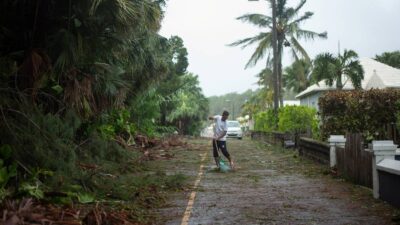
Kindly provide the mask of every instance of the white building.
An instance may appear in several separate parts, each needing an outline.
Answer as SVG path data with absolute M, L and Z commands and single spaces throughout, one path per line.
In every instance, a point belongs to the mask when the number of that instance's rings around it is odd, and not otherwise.
M 400 69 L 397 69 L 390 66 L 369 58 L 360 58 L 360 63 L 364 70 L 364 78 L 361 83 L 362 89 L 367 90 L 374 88 L 380 89 L 391 88 L 400 88 Z M 319 97 L 327 91 L 332 90 L 336 90 L 336 85 L 335 81 L 331 87 L 327 86 L 324 79 L 317 84 L 312 85 L 302 92 L 295 96 L 300 100 L 300 104 L 316 108 L 318 111 L 318 101 Z M 352 82 L 344 76 L 343 83 L 343 90 L 354 90 Z
M 300 100 L 283 100 L 283 106 L 299 106 L 300 104 Z

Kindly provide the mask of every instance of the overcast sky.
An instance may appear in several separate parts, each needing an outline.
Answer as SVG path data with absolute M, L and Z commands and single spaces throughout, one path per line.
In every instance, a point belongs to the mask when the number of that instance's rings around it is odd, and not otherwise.
M 257 79 L 255 75 L 265 66 L 265 60 L 259 62 L 256 67 L 244 70 L 244 67 L 255 48 L 251 47 L 244 49 L 226 46 L 239 39 L 253 36 L 263 30 L 235 19 L 240 16 L 247 13 L 261 13 L 270 15 L 270 9 L 266 1 L 230 0 L 168 0 L 160 34 L 166 37 L 177 35 L 181 37 L 188 52 L 189 64 L 188 71 L 199 76 L 200 86 L 206 96 L 221 95 L 233 92 L 241 93 L 249 89 L 257 89 Z M 342 49 L 351 49 L 356 51 L 360 57 L 374 57 L 382 52 L 400 50 L 400 0 L 308 0 L 302 10 L 314 12 L 314 16 L 303 24 L 302 28 L 318 32 L 328 31 L 328 40 L 316 40 L 309 42 L 301 41 L 311 58 L 320 53 L 325 52 L 338 53 L 338 41 Z M 284 66 L 290 65 L 292 60 L 288 53 L 283 62 Z M 288 0 L 288 5 L 292 6 L 297 4 L 300 0 Z

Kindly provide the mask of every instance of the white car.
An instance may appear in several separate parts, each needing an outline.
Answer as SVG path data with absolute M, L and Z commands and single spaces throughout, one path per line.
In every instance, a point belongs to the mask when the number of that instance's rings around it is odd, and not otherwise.
M 227 137 L 230 138 L 235 138 L 242 139 L 243 135 L 243 131 L 242 130 L 239 122 L 235 120 L 228 120 L 227 123 L 228 130 L 227 133 Z

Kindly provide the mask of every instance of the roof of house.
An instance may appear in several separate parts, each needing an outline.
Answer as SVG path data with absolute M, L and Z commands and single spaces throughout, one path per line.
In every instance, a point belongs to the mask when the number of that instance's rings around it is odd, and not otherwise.
M 373 59 L 369 58 L 361 58 L 360 63 L 364 70 L 364 78 L 361 83 L 361 87 L 366 90 L 373 88 L 383 89 L 384 88 L 400 88 L 400 70 L 385 64 L 379 62 Z M 327 86 L 324 79 L 316 84 L 310 86 L 305 90 L 297 95 L 296 94 L 296 98 L 300 98 L 311 94 L 320 91 L 336 90 L 336 83 L 335 81 L 331 87 Z M 353 90 L 354 88 L 352 82 L 349 80 L 344 79 L 344 83 L 343 90 Z

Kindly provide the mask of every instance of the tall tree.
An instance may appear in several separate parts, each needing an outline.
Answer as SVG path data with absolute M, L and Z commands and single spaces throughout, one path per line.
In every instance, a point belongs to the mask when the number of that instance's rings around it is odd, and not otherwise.
M 376 60 L 380 62 L 396 68 L 400 69 L 400 51 L 396 51 L 392 52 L 385 52 L 380 55 L 376 55 L 375 58 Z
M 124 119 L 129 119 L 129 132 L 142 131 L 144 121 L 154 127 L 160 116 L 160 105 L 166 99 L 157 92 L 161 82 L 168 78 L 169 73 L 185 75 L 187 66 L 186 51 L 181 45 L 181 40 L 170 41 L 158 34 L 161 25 L 163 0 L 91 0 L 85 1 L 73 0 L 63 1 L 41 0 L 0 0 L 0 90 L 1 94 L 0 107 L 2 114 L 0 122 L 0 145 L 10 144 L 16 152 L 28 159 L 22 163 L 29 166 L 33 164 L 40 167 L 50 153 L 56 153 L 59 141 L 67 143 L 63 149 L 72 152 L 78 149 L 81 138 L 89 138 L 93 133 L 102 132 L 99 128 L 112 112 L 124 111 Z M 74 115 L 71 123 L 77 120 L 72 127 L 68 122 L 63 122 L 67 115 Z M 180 93 L 180 87 L 174 86 L 168 92 Z M 28 156 L 43 157 L 41 161 L 30 160 Z M 66 132 L 69 136 L 61 137 Z M 47 145 L 40 145 L 44 140 Z M 204 100 L 201 106 L 205 107 Z M 110 122 L 110 126 L 116 125 Z
M 162 125 L 167 125 L 167 118 L 168 114 L 172 112 L 176 107 L 177 102 L 171 100 L 174 96 L 178 94 L 183 85 L 183 81 L 181 77 L 185 75 L 187 67 L 188 67 L 187 50 L 185 47 L 181 38 L 177 36 L 171 36 L 167 41 L 168 46 L 166 55 L 168 63 L 168 72 L 165 78 L 159 83 L 163 85 L 158 86 L 158 94 L 162 96 L 165 100 L 160 104 L 161 112 L 161 116 L 160 121 Z
M 310 84 L 310 77 L 312 69 L 311 64 L 305 60 L 301 59 L 296 61 L 290 66 L 285 68 L 283 76 L 283 84 L 286 89 L 288 89 L 292 90 L 296 93 L 298 93 L 306 89 Z
M 165 65 L 156 52 L 159 47 L 160 38 L 157 34 L 162 19 L 161 1 L 157 2 L 151 0 L 139 1 L 122 0 L 60 1 L 43 0 L 39 1 L 5 0 L 0 3 L 0 57 L 0 68 L 7 68 L 8 76 L 15 76 L 15 88 L 31 95 L 31 99 L 38 104 L 45 104 L 54 103 L 54 98 L 40 99 L 39 97 L 55 95 L 68 108 L 72 108 L 83 116 L 91 116 L 104 110 L 123 104 L 129 92 L 134 96 L 135 92 L 141 90 L 164 75 Z M 58 107 L 53 110 L 58 112 Z
M 282 65 L 283 47 L 289 47 L 291 53 L 296 60 L 303 58 L 308 61 L 311 61 L 305 49 L 301 45 L 299 41 L 301 39 L 308 40 L 312 40 L 316 38 L 320 38 L 327 39 L 327 32 L 317 33 L 313 31 L 306 30 L 301 28 L 301 23 L 309 19 L 313 16 L 313 12 L 306 12 L 299 17 L 299 12 L 306 2 L 306 0 L 301 0 L 299 4 L 295 7 L 286 7 L 287 0 L 277 0 L 276 9 L 276 14 L 277 22 L 276 26 L 277 36 L 277 55 L 278 61 L 277 70 L 278 74 L 277 81 L 279 85 L 278 93 L 280 96 L 280 101 L 282 105 L 282 96 L 279 91 L 282 90 Z M 237 18 L 242 21 L 249 23 L 265 30 L 257 35 L 256 36 L 243 39 L 230 44 L 232 46 L 242 46 L 243 48 L 255 43 L 258 43 L 257 47 L 246 65 L 246 68 L 252 66 L 256 65 L 258 61 L 266 55 L 268 55 L 267 61 L 271 61 L 271 57 L 270 53 L 272 49 L 273 23 L 272 24 L 273 18 L 269 16 L 261 14 L 247 14 Z M 268 0 L 272 3 L 272 0 Z
M 281 95 L 280 83 L 279 74 L 279 65 L 278 61 L 280 58 L 278 49 L 278 45 L 277 40 L 278 42 L 277 23 L 277 9 L 276 0 L 271 0 L 270 3 L 271 3 L 272 11 L 272 39 L 273 61 L 273 66 L 272 70 L 273 74 L 273 81 L 274 83 L 273 88 L 274 92 L 273 96 L 274 102 L 274 114 L 277 119 L 278 117 L 279 99 Z M 277 128 L 277 123 L 276 126 Z
M 191 135 L 199 134 L 200 129 L 202 125 L 202 121 L 206 118 L 209 110 L 209 104 L 208 99 L 204 96 L 200 87 L 199 86 L 198 76 L 188 73 L 180 77 L 182 81 L 182 86 L 172 100 L 176 103 L 176 107 L 172 112 L 168 114 L 167 120 L 175 125 L 179 129 L 180 134 Z
M 249 115 L 251 119 L 253 116 L 259 112 L 265 111 L 269 108 L 273 107 L 273 94 L 272 90 L 267 90 L 263 89 L 265 90 L 259 90 L 246 101 L 242 106 L 242 116 Z
M 336 83 L 336 88 L 340 90 L 343 89 L 344 84 L 343 82 L 343 78 L 352 82 L 353 86 L 357 89 L 361 88 L 361 82 L 364 77 L 364 71 L 358 59 L 357 53 L 352 50 L 345 50 L 342 56 L 340 53 L 337 58 L 330 53 L 324 53 L 317 55 L 313 63 L 314 67 L 312 74 L 312 78 L 314 82 L 318 82 L 324 79 L 327 85 L 332 86 L 335 81 Z

